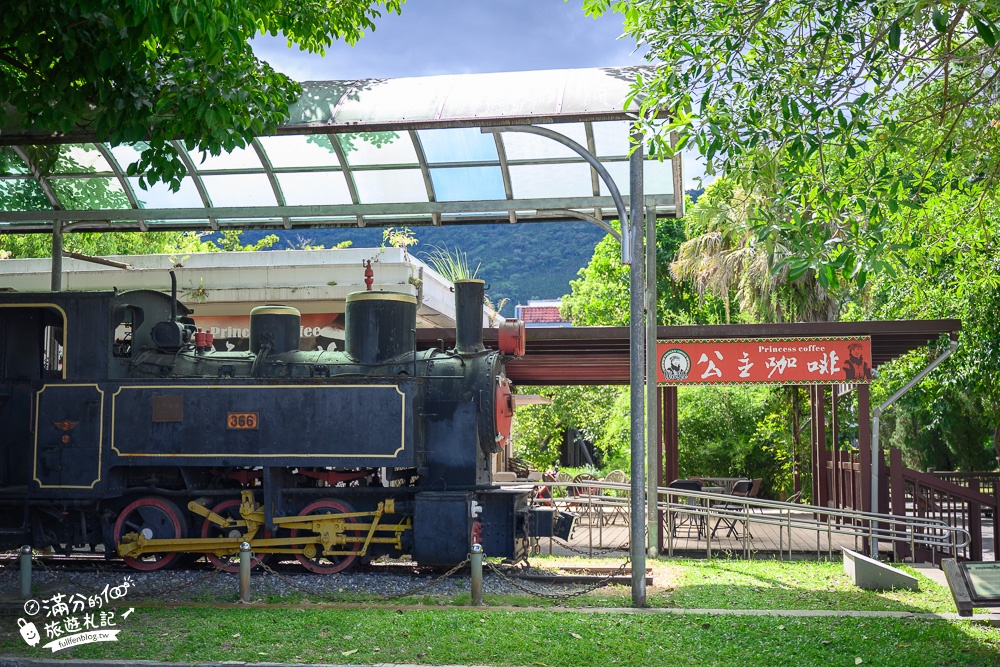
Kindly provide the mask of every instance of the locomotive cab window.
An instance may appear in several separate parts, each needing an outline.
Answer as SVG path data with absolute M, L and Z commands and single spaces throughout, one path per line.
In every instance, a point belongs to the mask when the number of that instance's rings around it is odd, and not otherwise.
M 65 316 L 62 310 L 54 306 L 30 305 L 3 308 L 0 312 L 0 365 L 6 378 L 13 380 L 59 379 L 65 377 Z
M 112 350 L 114 358 L 131 358 L 132 354 L 134 334 L 143 322 L 143 309 L 133 306 L 124 306 L 115 309 L 113 321 L 115 326 L 113 346 Z
M 58 378 L 62 377 L 64 362 L 63 333 L 63 326 L 59 326 L 47 325 L 44 330 L 43 343 L 43 370 L 47 378 Z

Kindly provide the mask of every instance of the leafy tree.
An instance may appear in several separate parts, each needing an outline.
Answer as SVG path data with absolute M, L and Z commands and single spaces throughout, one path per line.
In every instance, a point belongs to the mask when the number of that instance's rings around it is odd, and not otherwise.
M 620 467 L 627 458 L 629 447 L 629 405 L 628 394 L 616 386 L 573 386 L 569 387 L 523 387 L 520 391 L 544 396 L 553 399 L 553 404 L 519 408 L 514 421 L 513 436 L 518 454 L 530 460 L 540 468 L 551 468 L 558 460 L 564 432 L 571 429 L 579 431 L 584 438 L 595 445 L 609 465 Z
M 598 243 L 589 265 L 579 271 L 580 278 L 570 282 L 571 293 L 563 297 L 561 313 L 577 326 L 627 326 L 629 321 L 629 267 L 621 264 L 620 243 L 609 235 Z M 684 238 L 684 223 L 680 220 L 662 218 L 657 220 L 657 272 L 658 324 L 671 324 L 716 323 L 722 321 L 722 302 L 712 297 L 700 298 L 686 285 L 671 278 L 669 268 L 671 262 Z
M 792 280 L 788 266 L 782 261 L 791 251 L 785 243 L 763 243 L 754 232 L 750 220 L 754 204 L 753 197 L 724 177 L 710 185 L 686 218 L 688 239 L 679 246 L 676 258 L 669 266 L 674 279 L 690 282 L 700 294 L 711 293 L 719 297 L 724 304 L 727 322 L 731 321 L 730 300 L 735 298 L 744 317 L 758 321 L 826 321 L 836 319 L 839 304 L 831 290 L 823 287 L 813 274 L 803 274 Z
M 993 201 L 1000 170 L 1000 151 L 982 149 L 996 142 L 997 59 L 1000 7 L 996 2 L 926 2 L 919 0 L 780 0 L 749 4 L 740 0 L 674 2 L 665 0 L 586 0 L 584 9 L 593 15 L 613 9 L 624 15 L 626 32 L 647 48 L 655 72 L 636 81 L 635 93 L 641 104 L 640 123 L 660 154 L 671 156 L 669 132 L 679 132 L 678 149 L 692 145 L 705 157 L 710 174 L 719 169 L 754 198 L 753 229 L 762 243 L 787 244 L 791 251 L 775 268 L 788 267 L 790 280 L 812 271 L 824 289 L 846 281 L 862 288 L 871 274 L 894 272 L 900 246 L 933 246 L 938 253 L 963 242 L 968 229 L 941 229 L 952 222 L 934 217 L 932 201 L 948 200 L 962 219 L 984 219 L 982 207 Z M 896 225 L 906 233 L 890 239 Z
M 276 0 L 25 0 L 6 4 L 2 18 L 4 30 L 0 42 L 0 125 L 67 133 L 84 130 L 114 144 L 147 141 L 138 162 L 128 171 L 150 181 L 165 181 L 177 189 L 185 170 L 169 140 L 181 138 L 189 151 L 195 149 L 215 154 L 246 145 L 254 136 L 272 132 L 288 116 L 288 107 L 301 90 L 297 84 L 255 57 L 248 42 L 257 33 L 283 34 L 302 49 L 320 54 L 338 38 L 352 44 L 374 27 L 382 9 L 399 13 L 403 0 L 316 0 L 308 2 L 283 2 Z

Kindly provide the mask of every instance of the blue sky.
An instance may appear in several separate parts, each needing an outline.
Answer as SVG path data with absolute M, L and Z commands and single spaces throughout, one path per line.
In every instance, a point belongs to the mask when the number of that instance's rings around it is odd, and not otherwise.
M 632 39 L 622 37 L 621 17 L 612 13 L 594 20 L 583 13 L 581 0 L 410 0 L 404 4 L 401 15 L 385 14 L 376 21 L 376 30 L 362 38 L 354 47 L 339 42 L 329 49 L 324 57 L 287 48 L 285 38 L 265 36 L 254 39 L 255 53 L 278 70 L 299 81 L 384 77 L 389 78 L 451 74 L 635 65 L 644 64 L 645 60 Z M 693 153 L 684 154 L 684 188 L 689 189 L 697 186 L 692 177 L 704 173 Z
M 643 62 L 630 39 L 617 39 L 622 32 L 620 17 L 610 14 L 595 20 L 584 15 L 581 0 L 410 0 L 404 4 L 402 15 L 386 14 L 376 22 L 377 28 L 353 47 L 338 42 L 322 57 L 287 48 L 283 38 L 262 37 L 254 40 L 255 53 L 277 69 L 300 81 L 379 77 L 400 77 L 451 74 L 631 65 Z

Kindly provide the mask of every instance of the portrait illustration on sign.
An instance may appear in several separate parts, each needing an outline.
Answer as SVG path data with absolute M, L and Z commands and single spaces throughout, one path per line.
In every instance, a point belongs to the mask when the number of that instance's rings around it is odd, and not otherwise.
M 682 350 L 677 348 L 673 348 L 665 352 L 661 358 L 661 369 L 666 381 L 683 381 L 688 377 L 691 367 L 691 361 L 689 355 Z
M 849 355 L 842 368 L 845 372 L 846 380 L 869 380 L 872 378 L 871 369 L 863 354 L 863 347 L 860 343 L 856 342 L 849 345 L 848 349 Z

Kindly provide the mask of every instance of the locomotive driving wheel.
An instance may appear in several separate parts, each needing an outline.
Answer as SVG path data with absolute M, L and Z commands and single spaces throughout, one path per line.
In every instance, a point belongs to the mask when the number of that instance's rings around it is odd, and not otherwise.
M 309 571 L 319 574 L 330 574 L 342 571 L 352 566 L 359 557 L 353 553 L 341 555 L 323 555 L 323 543 L 306 545 L 306 553 L 296 555 L 296 559 Z M 350 514 L 355 512 L 354 508 L 344 502 L 330 499 L 322 499 L 308 505 L 300 512 L 299 516 L 315 515 L 329 515 L 334 519 L 339 514 Z M 335 545 L 334 549 L 338 551 L 348 551 L 359 552 L 361 547 L 357 543 L 343 545 Z M 363 539 L 362 531 L 345 529 L 343 534 L 349 538 Z M 292 529 L 290 533 L 292 537 L 311 536 L 311 531 L 300 529 Z M 349 517 L 340 519 L 346 524 L 358 523 L 357 517 Z
M 201 530 L 201 538 L 243 538 L 247 529 L 246 525 L 239 527 L 222 527 L 205 518 Z M 205 554 L 214 567 L 230 573 L 239 573 L 239 552 L 233 554 L 220 556 L 212 553 Z M 243 519 L 240 513 L 241 499 L 232 499 L 223 502 L 213 508 L 212 512 L 224 518 L 238 520 Z M 264 557 L 255 554 L 251 561 L 251 568 L 257 568 Z M 260 537 L 270 537 L 267 531 L 261 530 Z
M 176 539 L 186 537 L 186 524 L 178 507 L 171 501 L 163 497 L 149 496 L 137 499 L 128 505 L 120 512 L 114 527 L 114 537 L 116 546 L 121 543 L 124 536 L 135 532 L 146 539 Z M 123 557 L 124 561 L 132 568 L 143 571 L 155 571 L 173 565 L 182 554 L 176 552 L 150 553 L 135 558 Z

